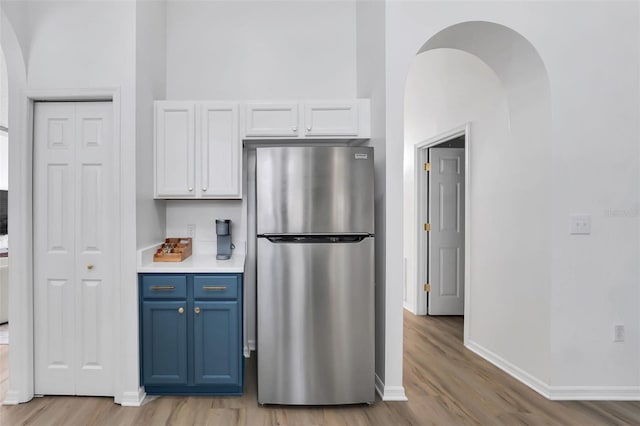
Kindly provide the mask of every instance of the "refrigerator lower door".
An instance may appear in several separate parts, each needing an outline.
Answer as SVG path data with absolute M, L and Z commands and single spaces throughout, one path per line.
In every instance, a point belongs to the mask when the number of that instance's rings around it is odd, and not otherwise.
M 375 398 L 374 343 L 374 238 L 370 237 L 358 242 L 310 243 L 272 242 L 265 238 L 258 238 L 258 401 L 262 404 L 327 405 L 374 402 Z

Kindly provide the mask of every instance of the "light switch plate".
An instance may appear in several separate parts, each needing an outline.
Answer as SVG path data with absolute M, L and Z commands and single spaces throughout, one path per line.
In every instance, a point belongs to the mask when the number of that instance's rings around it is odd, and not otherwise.
M 570 218 L 570 234 L 575 235 L 587 235 L 591 234 L 591 215 L 578 214 L 580 215 L 572 215 Z

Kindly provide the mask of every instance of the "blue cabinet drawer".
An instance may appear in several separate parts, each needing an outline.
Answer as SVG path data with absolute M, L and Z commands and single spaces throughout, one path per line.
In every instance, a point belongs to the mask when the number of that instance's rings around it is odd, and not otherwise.
M 238 296 L 238 277 L 235 275 L 204 275 L 200 276 L 196 275 L 194 278 L 194 299 L 236 299 Z
M 150 274 L 148 275 L 142 275 L 141 278 L 142 294 L 144 299 L 176 299 L 181 298 L 183 299 L 187 297 L 187 279 L 186 275 L 174 274 L 169 274 L 165 275 L 159 274 Z

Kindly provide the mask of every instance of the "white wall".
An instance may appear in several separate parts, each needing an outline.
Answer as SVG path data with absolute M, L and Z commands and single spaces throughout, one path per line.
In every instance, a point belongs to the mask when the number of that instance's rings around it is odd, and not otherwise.
M 196 226 L 193 251 L 197 253 L 210 254 L 215 256 L 217 240 L 215 229 L 215 219 L 229 219 L 233 222 L 231 230 L 233 242 L 239 250 L 243 250 L 246 239 L 245 221 L 242 210 L 242 200 L 167 200 L 166 205 L 166 213 L 167 217 L 166 232 L 166 237 L 187 237 L 187 225 L 192 223 Z
M 638 214 L 620 218 L 606 218 L 606 208 L 633 209 L 638 205 L 638 127 L 632 117 L 638 115 L 638 12 L 636 3 L 588 3 L 392 2 L 387 5 L 387 140 L 399 149 L 403 139 L 405 83 L 416 54 L 427 40 L 444 28 L 465 21 L 488 21 L 505 25 L 523 35 L 536 48 L 549 74 L 552 120 L 552 138 L 532 138 L 512 128 L 515 122 L 521 130 L 531 121 L 528 114 L 511 116 L 512 140 L 500 148 L 509 152 L 506 158 L 516 159 L 528 168 L 527 175 L 512 184 L 503 195 L 509 194 L 512 202 L 499 204 L 499 217 L 485 217 L 485 227 L 500 226 L 507 232 L 503 238 L 483 230 L 481 250 L 496 257 L 489 266 L 472 263 L 472 285 L 493 280 L 492 292 L 480 295 L 486 301 L 471 312 L 470 339 L 494 362 L 547 395 L 555 398 L 640 397 L 639 335 L 638 252 L 637 238 L 625 238 L 623 234 L 638 236 Z M 570 213 L 592 213 L 594 232 L 589 236 L 570 236 L 567 227 Z M 402 157 L 387 157 L 387 187 L 399 186 L 402 181 Z M 616 321 L 625 322 L 628 332 L 626 343 L 612 343 L 612 324 Z M 390 216 L 398 220 L 388 235 L 401 233 L 402 205 L 389 199 Z M 551 158 L 534 168 L 525 161 L 544 155 L 546 145 L 552 147 Z M 515 192 L 520 184 L 537 189 L 534 198 Z M 520 207 L 525 205 L 541 214 L 542 221 L 530 220 L 532 216 Z M 388 260 L 387 265 L 399 277 L 402 267 Z M 474 326 L 478 314 L 486 319 L 481 327 Z M 528 107 L 526 99 L 520 99 L 520 112 Z M 474 191 L 479 176 L 472 168 Z M 546 194 L 537 192 L 547 179 Z M 586 31 L 588 26 L 603 31 Z M 542 278 L 533 281 L 528 274 Z M 500 177 L 487 175 L 494 182 Z M 518 61 L 504 64 L 518 66 Z
M 31 249 L 30 244 L 31 232 L 30 215 L 31 207 L 29 167 L 12 167 L 9 171 L 13 193 L 9 208 L 9 216 L 13 217 L 9 224 L 9 234 L 24 238 L 14 238 L 11 246 L 12 254 L 9 260 L 9 300 L 12 340 L 11 344 L 12 354 L 9 366 L 10 381 L 4 404 L 14 404 L 30 400 L 33 395 L 33 346 L 29 337 L 33 329 L 33 316 L 28 307 L 33 306 L 29 290 L 32 276 Z M 8 78 L 9 104 L 11 108 L 9 112 L 9 124 L 12 128 L 12 148 L 9 153 L 11 164 L 27 165 L 31 160 L 27 137 L 27 126 L 23 111 L 26 106 L 23 93 L 26 87 L 26 72 L 24 52 L 6 9 L 7 4 L 3 1 L 0 5 L 0 44 L 5 58 Z M 21 3 L 18 7 L 24 9 L 27 4 Z
M 154 164 L 153 160 L 154 124 L 154 112 L 153 101 L 165 99 L 166 80 L 166 3 L 158 1 L 136 1 L 136 169 L 137 208 L 136 232 L 137 248 L 143 248 L 164 241 L 166 224 L 165 201 L 153 199 L 154 187 Z
M 9 96 L 8 85 L 8 78 L 4 55 L 0 48 L 0 126 L 8 127 L 8 100 Z M 8 190 L 8 167 L 9 163 L 8 152 L 8 137 L 6 133 L 0 130 L 0 190 Z
M 3 53 L 0 48 L 0 126 L 8 127 L 8 99 L 9 95 L 8 88 L 8 77 Z M 0 131 L 0 190 L 8 190 L 8 167 L 9 163 L 8 152 L 8 136 L 4 131 Z
M 2 14 L 6 16 L 10 24 L 11 30 L 19 45 L 20 52 L 25 59 L 28 58 L 28 52 L 30 41 L 30 23 L 28 17 L 28 13 L 29 3 L 21 0 L 4 0 L 2 3 Z
M 551 384 L 564 392 L 579 392 L 601 386 L 614 392 L 625 389 L 640 400 L 640 293 L 638 264 L 639 206 L 639 131 L 637 123 L 639 113 L 639 76 L 638 2 L 608 4 L 599 2 L 561 7 L 561 12 L 545 18 L 553 28 L 572 27 L 560 38 L 541 33 L 540 51 L 549 52 L 546 60 L 552 83 L 554 132 L 553 147 L 553 241 L 552 274 Z M 576 213 L 592 214 L 592 236 L 568 236 L 568 217 Z M 626 343 L 612 343 L 613 323 L 625 323 L 627 331 Z M 587 27 L 597 29 L 597 21 L 607 25 L 600 31 L 592 31 L 585 37 Z M 572 52 L 568 58 L 562 54 L 567 51 Z
M 172 100 L 185 99 L 225 99 L 352 98 L 356 93 L 355 64 L 355 1 L 301 1 L 189 1 L 169 2 L 167 6 L 167 98 Z
M 0 190 L 8 190 L 9 161 L 8 138 L 7 134 L 4 132 L 0 132 Z
M 384 2 L 359 1 L 356 7 L 357 73 L 357 96 L 371 99 L 371 138 L 369 145 L 374 147 L 375 169 L 375 227 L 376 237 L 375 264 L 376 294 L 375 298 L 376 360 L 376 387 L 384 400 L 406 400 L 402 379 L 402 359 L 403 355 L 402 326 L 402 312 L 398 305 L 402 298 L 400 294 L 387 290 L 394 287 L 393 283 L 402 278 L 397 276 L 389 283 L 387 279 L 386 257 L 388 241 L 393 240 L 387 236 L 387 213 L 386 160 L 388 147 L 385 136 L 386 130 L 386 86 L 385 82 L 386 32 L 385 16 L 386 6 Z
M 8 90 L 8 79 L 5 61 L 3 53 L 0 48 L 0 126 L 8 127 L 8 99 L 9 95 Z

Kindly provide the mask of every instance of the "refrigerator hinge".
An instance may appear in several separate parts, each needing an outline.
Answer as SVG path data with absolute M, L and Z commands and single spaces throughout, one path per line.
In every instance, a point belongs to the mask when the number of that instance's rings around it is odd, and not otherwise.
M 431 164 L 427 162 L 428 163 L 424 163 L 424 170 L 428 172 L 431 171 Z
M 431 231 L 431 225 L 429 223 L 425 223 L 424 226 L 424 231 Z
M 427 284 L 424 284 L 424 291 L 426 292 L 430 292 L 431 290 L 431 285 L 429 283 L 425 283 Z

